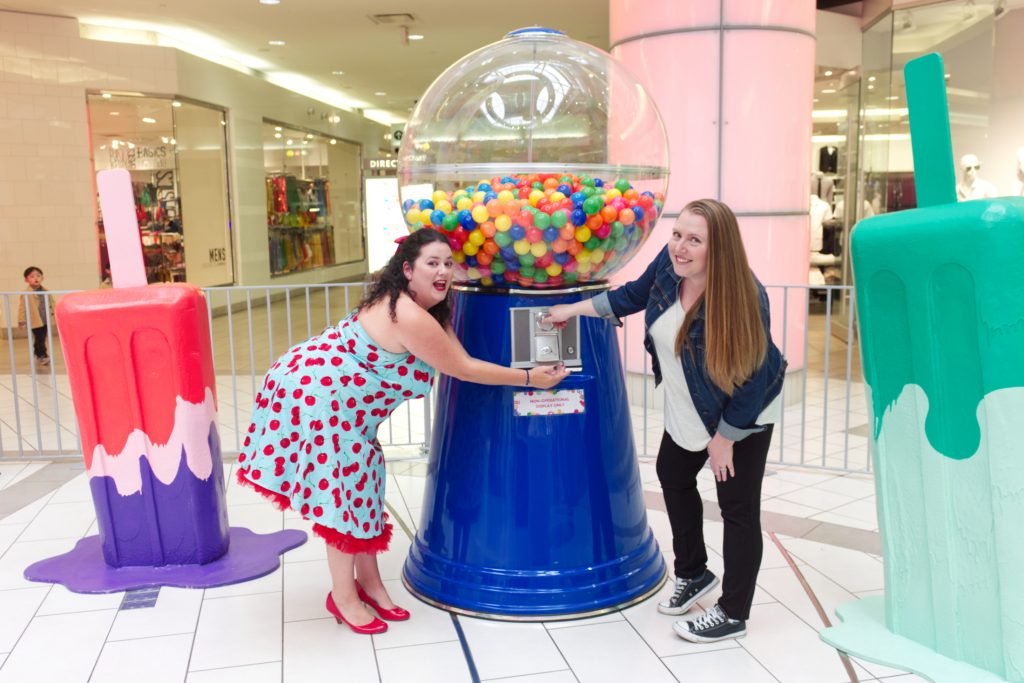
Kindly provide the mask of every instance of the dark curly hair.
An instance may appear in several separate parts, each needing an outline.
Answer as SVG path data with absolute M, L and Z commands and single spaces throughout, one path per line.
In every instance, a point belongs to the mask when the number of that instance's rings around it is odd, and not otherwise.
M 413 233 L 403 240 L 394 254 L 385 266 L 374 274 L 370 287 L 357 308 L 362 309 L 376 303 L 384 298 L 388 298 L 390 317 L 393 322 L 397 322 L 396 313 L 397 300 L 403 292 L 414 298 L 414 293 L 408 291 L 409 282 L 403 271 L 404 264 L 408 262 L 412 266 L 420 254 L 423 247 L 432 243 L 439 243 L 450 246 L 446 237 L 436 230 L 425 228 Z M 450 292 L 442 301 L 427 310 L 443 328 L 450 322 Z

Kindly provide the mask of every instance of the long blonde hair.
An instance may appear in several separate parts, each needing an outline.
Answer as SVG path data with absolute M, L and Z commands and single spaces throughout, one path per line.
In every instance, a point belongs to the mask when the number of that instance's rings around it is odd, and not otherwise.
M 687 346 L 689 329 L 703 302 L 705 326 L 705 368 L 709 378 L 730 397 L 734 390 L 748 380 L 765 359 L 768 342 L 760 314 L 759 292 L 748 262 L 735 215 L 725 204 L 711 199 L 690 201 L 680 214 L 688 212 L 704 218 L 708 227 L 708 255 L 705 292 L 687 312 L 676 338 L 675 350 L 678 356 Z

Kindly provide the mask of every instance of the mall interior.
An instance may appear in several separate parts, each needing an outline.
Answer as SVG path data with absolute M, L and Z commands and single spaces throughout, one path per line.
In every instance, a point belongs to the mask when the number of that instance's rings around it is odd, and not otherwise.
M 0 359 L 0 505 L 0 683 L 310 681 L 569 683 L 575 681 L 810 683 L 940 680 L 836 650 L 819 636 L 837 621 L 836 606 L 885 593 L 887 574 L 871 455 L 872 421 L 856 329 L 849 236 L 861 220 L 918 207 L 904 70 L 911 59 L 935 52 L 942 56 L 959 201 L 1024 195 L 1024 0 L 570 0 L 556 4 L 525 0 L 500 9 L 454 0 L 316 2 L 312 0 L 178 0 L 0 0 Z M 720 199 L 736 212 L 754 272 L 772 294 L 773 336 L 790 362 L 783 412 L 762 486 L 763 557 L 746 637 L 701 645 L 681 639 L 655 605 L 673 592 L 671 579 L 634 601 L 570 618 L 510 619 L 417 599 L 402 572 L 432 499 L 431 400 L 411 402 L 381 440 L 387 460 L 386 505 L 396 532 L 380 563 L 385 586 L 412 618 L 372 637 L 355 634 L 323 610 L 328 561 L 319 537 L 284 554 L 279 568 L 254 580 L 207 588 L 160 587 L 88 594 L 25 578 L 26 566 L 66 552 L 101 528 L 79 440 L 66 361 L 52 323 L 45 367 L 16 316 L 28 265 L 41 269 L 53 298 L 112 285 L 111 264 L 95 177 L 101 170 L 126 169 L 130 176 L 147 282 L 193 284 L 206 292 L 230 522 L 263 534 L 313 526 L 296 511 L 276 509 L 236 482 L 236 457 L 261 376 L 283 349 L 345 316 L 408 228 L 399 190 L 401 142 L 427 89 L 450 65 L 519 28 L 539 25 L 556 29 L 620 62 L 651 97 L 667 132 L 668 183 L 660 221 L 629 266 L 610 279 L 613 286 L 637 276 L 662 248 L 683 205 L 700 197 Z M 646 519 L 669 568 L 673 537 L 654 462 L 664 428 L 663 399 L 643 355 L 639 319 L 620 336 L 630 396 L 628 405 Z M 699 475 L 710 569 L 722 569 L 722 529 L 711 472 Z M 701 609 L 715 605 L 717 589 L 699 600 Z

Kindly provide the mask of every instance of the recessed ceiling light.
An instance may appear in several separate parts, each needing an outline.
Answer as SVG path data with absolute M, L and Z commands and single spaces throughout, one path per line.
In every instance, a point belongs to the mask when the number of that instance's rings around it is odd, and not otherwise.
M 379 91 L 375 92 L 376 97 L 377 96 L 386 96 L 387 94 L 387 93 L 382 91 Z
M 344 74 L 344 71 L 340 70 L 335 70 L 331 72 L 331 74 L 336 76 L 340 76 Z
M 281 126 L 275 126 L 275 131 L 280 132 L 283 130 Z
M 271 40 L 267 43 L 272 46 L 282 46 L 286 45 L 286 41 L 276 40 Z
M 276 5 L 280 4 L 280 0 L 259 0 L 259 3 L 263 5 Z
M 812 101 L 814 103 L 820 102 L 818 98 L 813 98 Z
M 176 101 L 172 101 L 172 106 L 175 107 L 181 107 L 182 105 L 183 104 L 179 101 L 175 100 Z
M 107 99 L 113 98 L 111 97 L 113 96 L 109 93 L 102 93 L 102 98 Z
M 142 122 L 146 123 L 153 124 L 157 122 L 156 119 L 149 117 L 142 117 Z
M 307 134 L 306 137 L 308 139 L 313 139 L 313 134 Z
M 870 76 L 868 79 L 869 82 L 874 82 L 876 81 L 876 77 L 874 76 Z
M 833 75 L 833 71 L 831 70 L 827 70 L 824 72 L 824 76 L 829 77 Z
M 293 144 L 293 140 L 291 139 L 287 139 L 286 142 L 287 145 L 291 145 Z
M 424 38 L 424 36 L 420 34 L 409 34 L 408 36 L 408 40 L 416 41 L 425 39 Z
M 826 88 L 821 91 L 822 94 L 832 94 L 836 92 L 836 90 L 832 88 Z
M 868 90 L 872 90 L 876 87 L 873 85 L 868 84 Z
M 109 112 L 109 115 L 114 116 L 119 116 L 120 114 L 121 113 L 116 111 L 113 111 Z
M 282 138 L 282 134 L 280 133 L 275 133 L 274 136 L 277 140 L 278 139 Z
M 331 139 L 330 142 L 331 145 L 335 145 L 337 144 L 337 140 L 335 139 Z
M 888 96 L 884 99 L 891 101 L 898 100 L 900 96 L 896 95 L 890 95 L 892 96 Z

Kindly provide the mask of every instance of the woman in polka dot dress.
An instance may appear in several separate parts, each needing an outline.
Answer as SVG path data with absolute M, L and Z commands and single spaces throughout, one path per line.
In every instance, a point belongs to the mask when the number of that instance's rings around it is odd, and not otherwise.
M 367 605 L 387 621 L 407 620 L 409 613 L 393 604 L 381 580 L 375 555 L 386 550 L 393 530 L 384 511 L 385 473 L 383 453 L 376 436 L 378 426 L 405 400 L 429 393 L 435 369 L 467 382 L 550 388 L 567 376 L 563 366 L 551 366 L 527 371 L 492 364 L 468 356 L 450 327 L 449 289 L 452 273 L 452 254 L 446 238 L 435 230 L 423 229 L 405 239 L 353 314 L 316 337 L 292 347 L 271 367 L 256 398 L 252 421 L 239 457 L 238 482 L 257 490 L 283 509 L 294 509 L 313 524 L 313 532 L 325 540 L 332 587 L 326 598 L 326 610 L 357 633 L 382 633 L 388 626 L 367 610 Z

